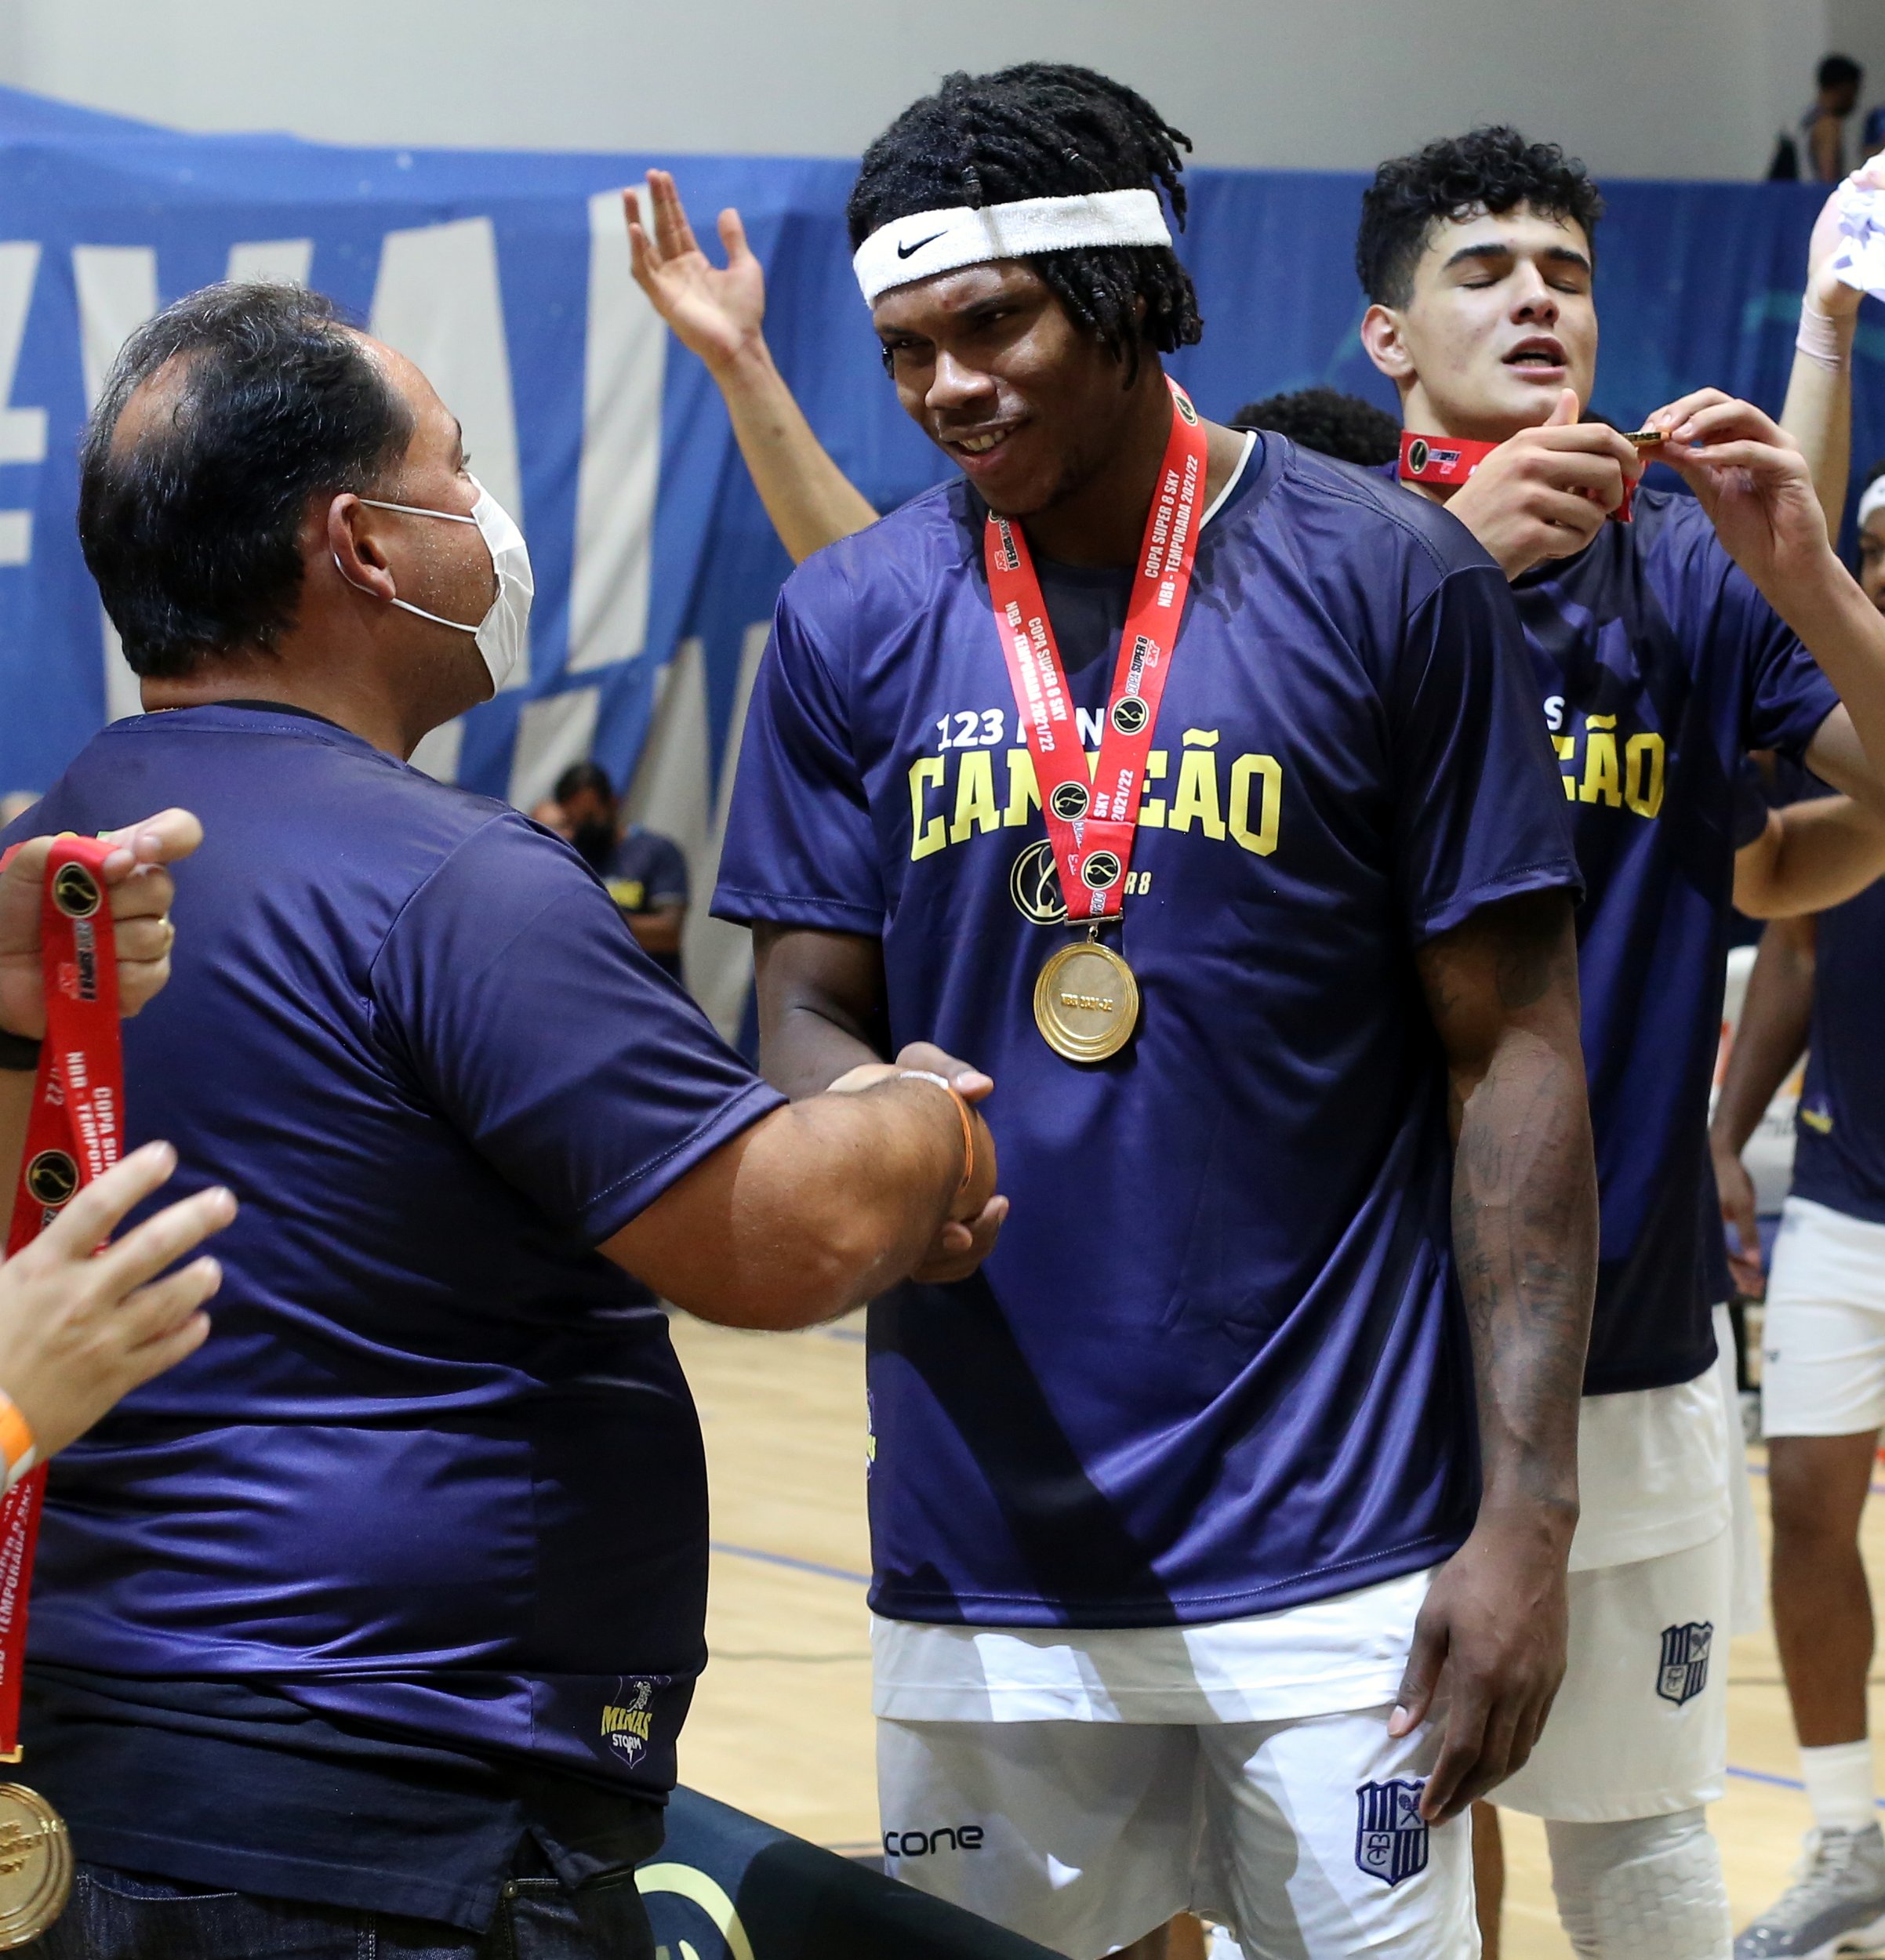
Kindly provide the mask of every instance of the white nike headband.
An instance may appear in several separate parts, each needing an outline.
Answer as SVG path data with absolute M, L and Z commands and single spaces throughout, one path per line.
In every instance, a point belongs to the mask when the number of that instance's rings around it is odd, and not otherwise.
M 870 234 L 854 255 L 854 269 L 867 305 L 893 288 L 972 265 L 1082 247 L 1169 246 L 1172 242 L 1158 194 L 1146 188 L 1022 200 L 982 207 L 959 206 L 913 213 L 892 221 Z
M 1857 527 L 1863 528 L 1872 515 L 1885 508 L 1885 474 L 1882 474 L 1868 485 L 1859 502 L 1856 519 Z

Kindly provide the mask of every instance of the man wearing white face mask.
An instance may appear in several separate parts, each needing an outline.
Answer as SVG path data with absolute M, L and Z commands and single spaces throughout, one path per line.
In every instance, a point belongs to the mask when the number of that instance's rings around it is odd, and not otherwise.
M 127 343 L 88 428 L 81 466 L 81 539 L 151 712 L 103 731 L 16 830 L 99 832 L 185 785 L 208 838 L 179 894 L 173 984 L 127 1032 L 128 1141 L 170 1138 L 182 1189 L 226 1183 L 240 1196 L 215 1333 L 59 1461 L 43 1515 L 24 1729 L 38 1783 L 68 1817 L 81 1870 L 71 1908 L 35 1949 L 55 1960 L 405 1955 L 414 1960 L 645 1960 L 653 1951 L 632 1867 L 653 1850 L 703 1640 L 707 1537 L 699 1432 L 661 1314 L 637 1282 L 706 1319 L 777 1329 L 828 1318 L 935 1261 L 964 1261 L 1000 1221 L 990 1138 L 972 1105 L 990 1086 L 916 1050 L 791 1105 L 755 1077 L 640 951 L 607 891 L 574 852 L 509 808 L 430 781 L 404 760 L 425 733 L 501 687 L 523 653 L 532 580 L 517 529 L 467 470 L 458 425 L 416 369 L 301 291 L 212 287 L 160 314 Z

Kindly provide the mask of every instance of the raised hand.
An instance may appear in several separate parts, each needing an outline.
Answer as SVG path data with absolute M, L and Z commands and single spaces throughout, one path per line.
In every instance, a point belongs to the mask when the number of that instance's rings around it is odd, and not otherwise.
M 725 267 L 716 267 L 698 245 L 671 173 L 652 169 L 646 175 L 653 227 L 652 238 L 643 223 L 634 193 L 623 194 L 634 279 L 683 344 L 716 371 L 732 363 L 760 339 L 765 305 L 764 275 L 759 261 L 749 249 L 739 212 L 730 207 L 720 213 L 717 228 L 728 259 Z
M 1761 411 L 1716 389 L 1705 388 L 1654 412 L 1644 426 L 1664 430 L 1667 439 L 1655 453 L 1687 481 L 1712 521 L 1722 544 L 1775 609 L 1790 618 L 1789 603 L 1812 591 L 1838 568 L 1807 460 L 1792 437 Z
M 125 1017 L 135 1014 L 167 982 L 174 931 L 169 917 L 175 887 L 166 866 L 190 855 L 202 842 L 202 828 L 194 815 L 173 808 L 111 834 L 116 848 L 102 866 L 116 931 L 120 1010 Z M 32 1039 L 43 1036 L 46 1025 L 41 963 L 40 903 L 53 839 L 42 837 L 21 845 L 0 873 L 0 1029 Z
M 1839 211 L 1840 198 L 1847 183 L 1872 190 L 1885 189 L 1885 151 L 1864 163 L 1828 196 L 1816 220 L 1809 245 L 1806 304 L 1832 319 L 1856 316 L 1863 295 L 1860 289 L 1847 283 L 1832 270 L 1832 262 L 1842 238 Z
M 1580 422 L 1577 396 L 1567 388 L 1544 425 L 1521 431 L 1493 451 L 1447 504 L 1449 512 L 1464 523 L 1512 579 L 1542 561 L 1573 555 L 1591 543 L 1610 511 L 1621 503 L 1625 484 L 1639 477 L 1642 466 L 1631 444 L 1607 425 Z

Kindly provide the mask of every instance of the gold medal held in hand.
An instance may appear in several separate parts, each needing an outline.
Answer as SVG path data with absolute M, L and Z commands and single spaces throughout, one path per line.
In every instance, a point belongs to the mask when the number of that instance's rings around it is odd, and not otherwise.
M 49 1928 L 64 1910 L 71 1887 L 74 1864 L 70 1839 L 63 1820 L 45 1799 L 24 1785 L 0 1783 L 0 1951 L 27 1946 Z
M 1038 1026 L 1048 1045 L 1066 1060 L 1084 1063 L 1105 1060 L 1120 1051 L 1131 1038 L 1140 1013 L 1140 991 L 1130 966 L 1121 956 L 1096 939 L 1085 939 L 1062 948 L 1050 958 L 1038 976 L 1034 993 L 1034 1011 Z

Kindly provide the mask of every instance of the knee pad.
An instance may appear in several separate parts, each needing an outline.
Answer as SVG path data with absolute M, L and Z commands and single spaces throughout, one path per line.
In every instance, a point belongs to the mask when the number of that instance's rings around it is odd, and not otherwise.
M 1553 1882 L 1561 1922 L 1578 1960 L 1730 1960 L 1733 1924 L 1718 1851 L 1701 1807 L 1665 1816 L 1607 1824 L 1546 1823 Z

